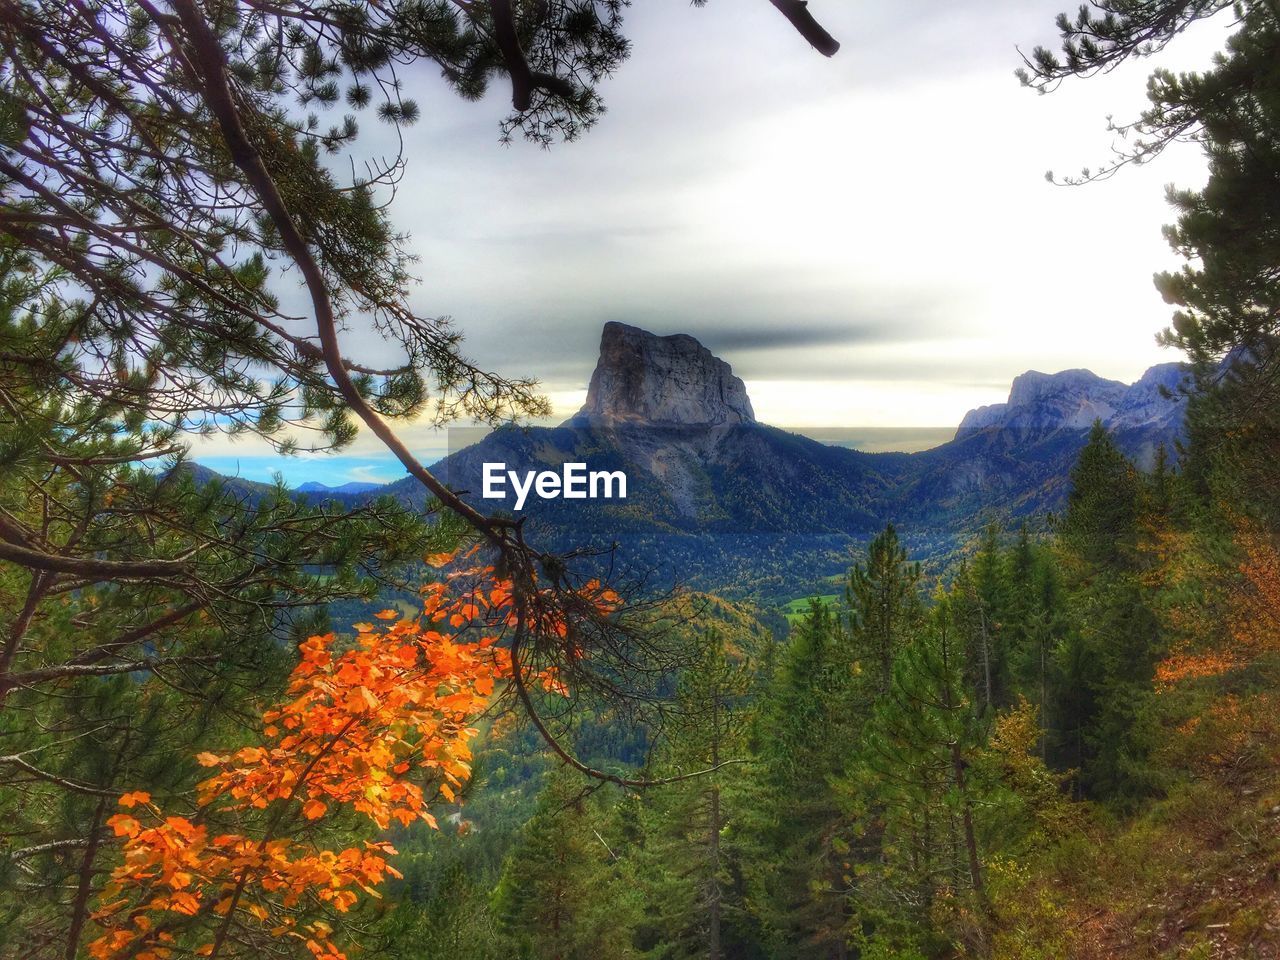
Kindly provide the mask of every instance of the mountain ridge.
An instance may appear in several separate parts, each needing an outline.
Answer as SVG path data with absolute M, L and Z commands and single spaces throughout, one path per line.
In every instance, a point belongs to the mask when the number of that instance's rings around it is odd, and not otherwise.
M 326 484 L 316 481 L 309 481 L 292 488 L 296 492 L 300 493 L 341 494 L 355 494 L 371 492 L 387 484 L 368 481 L 350 481 L 335 485 Z
M 602 331 L 600 356 L 583 409 L 557 427 L 504 427 L 436 463 L 433 470 L 472 505 L 486 512 L 514 511 L 514 500 L 482 499 L 484 463 L 500 462 L 520 471 L 558 470 L 565 462 L 587 462 L 592 470 L 622 470 L 630 479 L 625 502 L 530 498 L 522 512 L 527 533 L 549 549 L 619 548 L 623 560 L 699 587 L 791 595 L 846 568 L 852 552 L 890 521 L 898 525 L 913 556 L 943 566 L 990 518 L 1019 523 L 1062 508 L 1071 467 L 1095 418 L 1111 424 L 1119 446 L 1140 463 L 1151 461 L 1160 445 L 1172 446 L 1180 435 L 1183 401 L 1172 394 L 1183 374 L 1179 364 L 1158 364 L 1129 386 L 1080 369 L 1050 374 L 1030 371 L 1014 379 L 1007 402 L 968 412 L 951 440 L 919 453 L 868 453 L 827 444 L 756 421 L 745 386 L 726 363 L 688 334 L 661 337 L 629 325 L 610 323 Z M 388 495 L 415 509 L 427 506 L 426 491 L 413 477 L 367 491 L 323 494 L 353 504 Z
M 1103 378 L 1086 369 L 1073 369 L 1047 374 L 1032 369 L 1014 378 L 1007 401 L 970 410 L 962 419 L 953 439 L 959 439 L 973 432 L 994 428 L 1019 430 L 1041 435 L 1060 429 L 1087 430 L 1096 419 L 1109 428 L 1132 428 L 1154 423 L 1167 426 L 1180 417 L 1180 398 L 1173 395 L 1189 371 L 1185 364 L 1173 362 L 1151 366 L 1133 385 Z

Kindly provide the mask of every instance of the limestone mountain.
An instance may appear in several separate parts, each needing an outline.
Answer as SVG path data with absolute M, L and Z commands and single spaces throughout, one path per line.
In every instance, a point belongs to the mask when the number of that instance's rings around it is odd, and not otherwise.
M 600 425 L 636 423 L 652 426 L 668 425 L 701 426 L 756 422 L 743 380 L 733 375 L 730 364 L 716 357 L 692 336 L 684 335 L 658 336 L 624 323 L 610 322 L 604 325 L 598 362 L 591 378 L 585 405 L 568 423 Z
M 1130 435 L 1129 440 L 1138 439 L 1139 450 L 1129 451 L 1143 459 L 1152 441 L 1172 444 L 1181 430 L 1185 402 L 1179 391 L 1188 374 L 1184 364 L 1168 363 L 1152 367 L 1133 385 L 1101 378 L 1087 370 L 1077 369 L 1051 374 L 1029 371 L 1014 379 L 1007 402 L 973 409 L 962 420 L 954 439 L 961 440 L 976 433 L 999 431 L 1014 434 L 1017 444 L 1037 443 L 1058 433 L 1075 433 L 1089 429 L 1096 419 L 1117 435 Z
M 757 422 L 745 386 L 726 363 L 688 335 L 659 336 L 626 324 L 608 323 L 601 337 L 599 357 L 582 410 L 558 427 L 504 427 L 442 460 L 435 469 L 447 482 L 483 511 L 514 510 L 514 499 L 482 499 L 484 463 L 502 463 L 518 471 L 558 469 L 566 462 L 585 462 L 594 470 L 621 470 L 629 477 L 626 501 L 529 499 L 522 512 L 529 534 L 556 548 L 619 546 L 618 560 L 700 586 L 791 596 L 847 566 L 850 552 L 890 521 L 897 523 L 915 557 L 940 561 L 948 557 L 991 517 L 1037 517 L 1062 506 L 1071 466 L 1096 418 L 1111 426 L 1123 448 L 1141 461 L 1150 459 L 1158 445 L 1172 446 L 1181 430 L 1182 402 L 1175 393 L 1183 372 L 1177 363 L 1153 367 L 1132 387 L 1079 369 L 1055 374 L 1029 372 L 1015 379 L 1007 402 L 969 412 L 951 441 L 919 453 L 867 453 L 828 445 Z M 417 481 L 407 478 L 372 492 L 334 495 L 347 500 L 390 494 L 416 507 L 425 504 L 425 493 Z
M 1121 382 L 1104 379 L 1087 370 L 1075 369 L 1052 374 L 1030 371 L 1015 378 L 1007 402 L 978 408 L 965 415 L 955 437 L 960 438 L 976 431 L 994 428 L 1021 431 L 1029 437 L 1040 437 L 1061 429 L 1076 430 L 1088 428 L 1095 419 L 1107 420 L 1114 414 L 1128 387 Z

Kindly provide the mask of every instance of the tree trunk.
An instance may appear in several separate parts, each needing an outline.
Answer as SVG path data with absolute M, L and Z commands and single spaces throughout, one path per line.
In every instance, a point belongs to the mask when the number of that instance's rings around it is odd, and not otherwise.
M 1040 645 L 1040 715 L 1041 739 L 1041 761 L 1047 764 L 1048 727 L 1047 706 L 1047 635 L 1042 635 Z
M 984 673 L 985 707 L 990 709 L 993 700 L 990 655 L 986 615 L 985 617 L 984 601 L 979 601 L 979 609 L 983 665 Z
M 80 863 L 77 889 L 72 908 L 71 923 L 68 931 L 65 955 L 66 960 L 76 960 L 79 944 L 88 910 L 89 901 L 93 892 L 93 883 L 94 865 L 101 838 L 101 823 L 107 804 L 107 798 L 103 797 L 98 804 L 94 815 L 86 849 Z
M 980 898 L 985 898 L 972 812 L 972 803 L 966 792 L 965 770 L 959 742 L 952 741 L 951 750 L 953 780 L 961 799 L 962 821 L 971 885 Z
M 708 952 L 709 960 L 721 960 L 721 906 L 722 892 L 720 886 L 720 835 L 721 827 L 720 792 L 718 784 L 718 773 L 711 773 L 710 810 L 708 828 L 709 860 L 710 873 L 708 888 Z M 720 761 L 718 701 L 718 697 L 713 699 L 712 712 L 711 767 L 714 771 Z

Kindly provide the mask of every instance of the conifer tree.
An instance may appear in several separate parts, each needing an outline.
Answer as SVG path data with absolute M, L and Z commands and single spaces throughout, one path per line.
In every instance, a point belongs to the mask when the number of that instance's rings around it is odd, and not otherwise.
M 1067 509 L 1058 532 L 1062 543 L 1090 569 L 1116 571 L 1133 568 L 1137 543 L 1137 519 L 1139 482 L 1137 472 L 1099 421 L 1095 421 L 1086 444 L 1071 471 Z
M 926 625 L 905 648 L 895 665 L 890 691 L 877 702 L 866 732 L 864 752 L 853 781 L 854 817 L 871 826 L 870 815 L 879 834 L 879 856 L 864 864 L 853 899 L 856 916 L 854 931 L 856 938 L 904 948 L 930 943 L 930 915 L 939 896 L 947 892 L 962 899 L 977 917 L 985 913 L 985 890 L 977 813 L 987 784 L 976 782 L 970 766 L 985 740 L 986 725 L 977 714 L 965 679 L 963 646 L 955 628 L 949 598 L 939 595 Z
M 722 959 L 740 953 L 740 938 L 732 934 L 744 924 L 741 855 L 734 836 L 742 827 L 743 768 L 731 762 L 746 756 L 748 715 L 744 699 L 751 683 L 747 665 L 731 658 L 719 631 L 708 632 L 696 661 L 682 674 L 678 699 L 679 718 L 661 755 L 661 771 L 676 774 L 709 769 L 712 773 L 648 792 L 646 799 L 651 825 L 644 850 L 654 879 L 649 884 L 652 915 L 648 922 L 662 930 L 660 957 Z
M 1136 472 L 1098 423 L 1071 474 L 1072 487 L 1059 535 L 1071 596 L 1073 626 L 1059 652 L 1059 680 L 1056 713 L 1061 761 L 1079 770 L 1083 788 L 1095 796 L 1122 799 L 1150 789 L 1145 772 L 1146 739 L 1142 724 L 1159 645 L 1158 624 L 1147 603 L 1139 573 L 1139 481 Z
M 980 710 L 985 712 L 1004 706 L 1012 701 L 1010 665 L 1016 654 L 1010 629 L 1010 606 L 1015 600 L 1013 585 L 1007 580 L 1006 559 L 999 540 L 999 527 L 993 523 L 986 528 L 977 554 L 972 564 L 964 564 L 956 577 L 951 593 L 952 614 L 965 652 L 966 674 Z
M 890 523 L 868 546 L 865 561 L 855 563 L 850 573 L 846 591 L 852 646 L 863 670 L 867 672 L 875 691 L 882 693 L 889 688 L 895 657 L 917 625 L 921 614 L 919 591 L 920 569 L 918 564 L 908 562 L 905 549 L 900 543 L 894 526 Z
M 448 957 L 452 960 L 490 960 L 499 949 L 488 899 L 488 891 L 462 861 L 455 861 L 441 872 L 435 884 L 421 902 L 399 900 L 387 923 L 388 954 L 396 960 L 415 960 L 422 957 Z
M 855 754 L 865 709 L 854 654 L 847 635 L 826 605 L 814 600 L 806 617 L 796 625 L 758 712 L 753 738 L 756 747 L 751 780 L 751 821 L 747 826 L 751 848 L 750 895 L 752 910 L 765 929 L 771 956 L 782 958 L 825 958 L 845 956 L 847 912 L 844 892 L 848 844 L 838 799 L 824 786 L 843 776 Z
M 1002 709 L 1015 701 L 1012 688 L 1011 664 L 1019 655 L 1020 636 L 1015 621 L 1015 608 L 1020 602 L 1017 592 L 1022 586 L 1010 571 L 1011 556 L 1001 545 L 1001 529 L 996 522 L 987 525 L 980 550 L 974 562 L 974 579 L 978 598 L 982 605 L 981 627 L 984 633 L 983 646 L 989 650 L 983 662 L 989 662 L 990 694 L 984 693 L 983 704 Z M 1021 537 L 1027 536 L 1024 527 Z M 1022 557 L 1029 560 L 1029 552 Z
M 500 930 L 508 945 L 507 955 L 527 960 L 594 960 L 603 956 L 625 958 L 633 955 L 630 938 L 635 918 L 627 913 L 628 897 L 615 882 L 615 854 L 599 830 L 604 820 L 579 774 L 563 766 L 551 774 L 540 796 L 537 809 L 509 853 L 493 897 L 493 909 Z
M 1013 673 L 1020 693 L 1036 705 L 1037 719 L 1041 726 L 1040 757 L 1047 760 L 1053 707 L 1051 686 L 1055 678 L 1055 662 L 1066 631 L 1066 609 L 1057 566 L 1046 554 L 1046 548 L 1033 546 L 1024 527 L 1010 560 L 1010 581 L 1013 599 L 1010 607 L 1008 626 L 1015 655 Z
M 1037 588 L 1041 569 L 1026 523 L 1020 526 L 1017 540 L 1004 558 L 1004 567 L 1006 582 L 1006 602 L 1002 619 L 1002 627 L 1008 658 L 1010 678 L 1013 685 L 1025 684 L 1027 677 L 1025 666 L 1029 660 L 1034 661 L 1036 652 L 1032 649 L 1037 616 L 1040 612 L 1041 596 Z M 1041 702 L 1037 694 L 1035 702 Z M 1025 685 L 1022 692 L 1027 693 Z

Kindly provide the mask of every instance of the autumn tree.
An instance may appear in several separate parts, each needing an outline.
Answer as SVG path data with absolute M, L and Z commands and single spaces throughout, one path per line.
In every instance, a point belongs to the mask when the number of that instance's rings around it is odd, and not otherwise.
M 130 405 L 131 386 L 99 399 L 70 388 L 92 361 L 65 351 L 45 370 L 24 351 L 34 342 L 73 336 L 84 306 L 61 301 L 49 276 L 36 270 L 29 256 L 0 241 L 0 502 L 0 525 L 12 542 L 0 566 L 0 689 L 6 737 L 0 784 L 13 809 L 0 832 L 15 877 L 0 894 L 20 927 L 49 955 L 73 956 L 82 943 L 90 903 L 116 850 L 104 822 L 117 795 L 142 782 L 159 797 L 188 790 L 197 774 L 188 758 L 207 740 L 242 722 L 249 690 L 273 690 L 287 675 L 286 645 L 326 626 L 325 605 L 362 602 L 404 586 L 402 567 L 428 550 L 456 543 L 457 527 L 435 527 L 387 502 L 349 510 L 332 503 L 303 506 L 277 485 L 224 482 L 186 463 L 176 435 Z
M 472 572 L 479 582 L 470 589 L 454 591 L 442 581 L 424 587 L 421 616 L 402 620 L 390 609 L 377 615 L 391 626 L 357 625 L 354 643 L 339 646 L 333 634 L 308 638 L 281 702 L 263 712 L 262 746 L 244 746 L 230 753 L 204 752 L 196 760 L 211 773 L 199 786 L 194 810 L 167 814 L 146 791 L 128 791 L 105 825 L 124 840 L 123 862 L 114 872 L 93 918 L 105 929 L 89 951 L 100 960 L 126 956 L 163 957 L 179 946 L 202 956 L 295 954 L 301 949 L 328 960 L 344 957 L 333 939 L 338 920 L 396 870 L 388 861 L 395 851 L 384 839 L 365 839 L 338 851 L 321 846 L 312 827 L 348 810 L 384 832 L 393 822 L 437 824 L 428 804 L 435 798 L 452 801 L 470 773 L 472 721 L 489 704 L 503 681 L 514 679 L 510 649 L 498 641 L 515 621 L 511 588 L 486 568 Z M 557 678 L 544 674 L 521 681 L 558 688 Z

